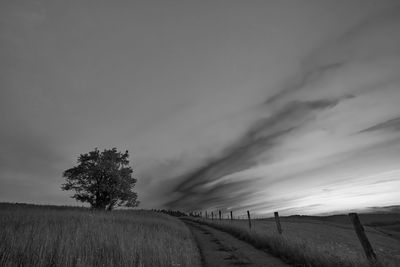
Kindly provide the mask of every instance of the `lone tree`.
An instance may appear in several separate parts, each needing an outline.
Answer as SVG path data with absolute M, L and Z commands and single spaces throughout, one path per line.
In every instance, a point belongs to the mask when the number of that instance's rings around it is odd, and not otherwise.
M 101 152 L 96 148 L 95 150 L 85 154 L 81 154 L 78 158 L 78 165 L 63 172 L 63 177 L 66 178 L 66 183 L 61 186 L 62 190 L 72 190 L 76 192 L 72 197 L 79 201 L 90 203 L 92 208 L 100 210 L 111 210 L 116 206 L 134 207 L 138 205 L 137 194 L 133 189 L 137 180 L 132 176 L 133 170 L 128 166 L 129 162 L 128 157 L 129 157 L 128 150 L 124 153 L 118 152 L 115 148 Z

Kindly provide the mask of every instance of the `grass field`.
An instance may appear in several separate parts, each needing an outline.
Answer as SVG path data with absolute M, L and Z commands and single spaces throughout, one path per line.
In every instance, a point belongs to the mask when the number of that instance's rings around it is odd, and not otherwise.
M 201 266 L 198 250 L 190 232 L 182 222 L 175 218 L 167 215 L 148 211 L 127 211 L 97 212 L 82 208 L 76 208 L 3 204 L 0 207 L 0 266 Z
M 306 217 L 295 217 L 281 218 L 283 233 L 280 236 L 277 232 L 275 222 L 273 219 L 252 220 L 252 229 L 249 231 L 248 220 L 215 220 L 195 219 L 230 233 L 260 248 L 266 249 L 278 256 L 285 259 L 289 262 L 307 266 L 368 266 L 361 246 L 350 222 L 345 215 L 340 218 L 334 216 L 332 220 L 327 217 L 321 217 L 321 219 Z M 400 241 L 396 235 L 390 235 L 379 228 L 365 227 L 367 235 L 379 259 L 383 266 L 400 266 Z M 394 219 L 390 216 L 374 216 L 366 218 L 366 216 L 361 216 L 361 220 L 365 220 L 371 224 L 377 224 L 386 226 L 396 222 L 400 215 L 396 215 Z M 396 227 L 391 227 L 392 232 Z

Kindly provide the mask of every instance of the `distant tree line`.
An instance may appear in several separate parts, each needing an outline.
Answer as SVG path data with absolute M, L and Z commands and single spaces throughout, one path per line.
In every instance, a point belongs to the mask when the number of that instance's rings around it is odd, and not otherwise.
M 188 214 L 180 211 L 174 210 L 158 209 L 152 209 L 152 211 L 162 213 L 167 214 L 171 216 L 177 217 L 181 217 L 188 216 Z

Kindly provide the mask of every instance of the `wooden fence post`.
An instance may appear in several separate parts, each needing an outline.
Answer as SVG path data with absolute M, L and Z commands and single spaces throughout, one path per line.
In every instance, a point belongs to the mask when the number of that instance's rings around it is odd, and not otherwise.
M 221 217 L 221 210 L 219 210 L 219 220 L 223 219 Z
M 249 227 L 251 230 L 251 222 L 250 213 L 247 209 L 247 213 L 248 219 Z
M 208 215 L 206 210 L 205 213 L 205 218 L 208 219 Z
M 212 216 L 212 221 L 214 218 L 214 214 L 212 210 L 211 214 Z
M 278 212 L 274 212 L 274 215 L 277 228 L 279 234 L 282 234 L 282 230 L 280 222 L 280 220 Z
M 230 211 L 231 222 L 233 219 L 233 213 L 234 212 Z
M 377 258 L 375 253 L 365 233 L 364 227 L 362 225 L 360 221 L 357 213 L 349 213 L 349 216 L 352 222 L 357 235 L 360 242 L 363 248 L 367 258 L 371 265 L 375 265 L 377 262 Z

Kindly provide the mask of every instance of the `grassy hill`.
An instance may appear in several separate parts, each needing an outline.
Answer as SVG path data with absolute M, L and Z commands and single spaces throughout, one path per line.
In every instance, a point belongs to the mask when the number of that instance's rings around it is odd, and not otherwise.
M 98 212 L 83 208 L 0 203 L 0 266 L 200 266 L 200 258 L 198 250 L 190 232 L 184 223 L 173 217 L 164 214 L 147 211 L 137 211 L 125 210 L 109 212 Z

